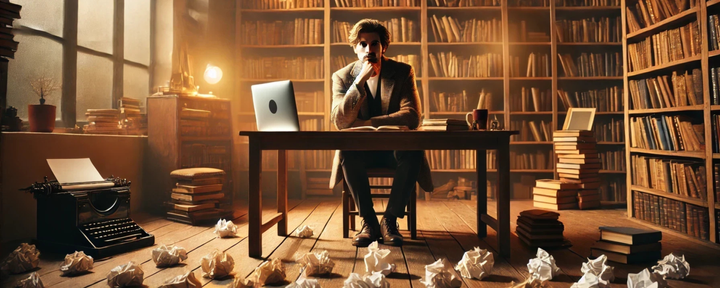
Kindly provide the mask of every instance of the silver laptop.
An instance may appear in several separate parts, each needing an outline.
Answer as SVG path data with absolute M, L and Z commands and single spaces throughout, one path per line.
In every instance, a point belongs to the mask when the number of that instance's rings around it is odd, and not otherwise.
M 281 81 L 252 85 L 251 88 L 258 131 L 300 131 L 298 116 L 293 86 L 290 80 Z

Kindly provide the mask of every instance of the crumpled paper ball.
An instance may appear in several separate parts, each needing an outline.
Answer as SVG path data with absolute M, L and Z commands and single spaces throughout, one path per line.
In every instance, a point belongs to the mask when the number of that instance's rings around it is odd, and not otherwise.
M 233 271 L 234 267 L 234 261 L 232 257 L 226 253 L 215 250 L 214 251 L 205 256 L 201 260 L 201 266 L 203 273 L 203 277 L 213 279 L 218 279 L 226 277 Z
M 684 255 L 678 257 L 672 253 L 665 256 L 662 260 L 658 261 L 658 265 L 653 266 L 652 270 L 657 273 L 664 276 L 665 278 L 676 279 L 682 279 L 688 276 L 690 271 L 690 267 L 689 263 L 685 261 Z
M 155 263 L 157 267 L 167 267 L 179 264 L 182 261 L 188 259 L 187 252 L 184 248 L 172 245 L 167 246 L 165 245 L 160 245 L 160 246 L 152 250 L 152 259 Z
M 36 272 L 32 272 L 29 276 L 28 278 L 23 279 L 19 281 L 15 287 L 20 288 L 44 288 L 43 282 L 41 280 L 38 273 Z
M 141 266 L 133 261 L 131 261 L 126 264 L 121 265 L 116 267 L 111 270 L 107 276 L 107 280 L 108 286 L 115 288 L 117 287 L 136 286 L 141 286 L 143 282 L 144 273 Z
M 632 273 L 629 273 L 627 279 L 627 288 L 659 288 L 668 287 L 666 282 L 663 277 L 663 276 L 656 272 L 650 272 L 647 268 L 636 274 Z
M 202 287 L 202 283 L 200 282 L 192 271 L 188 271 L 185 273 L 177 276 L 166 280 L 163 285 L 159 286 L 159 288 L 198 288 Z
M 556 266 L 554 258 L 544 250 L 539 247 L 535 258 L 531 259 L 527 265 L 531 278 L 536 278 L 541 281 L 552 280 L 552 278 L 558 275 L 560 269 Z
M 462 281 L 450 263 L 445 259 L 439 259 L 435 262 L 425 266 L 425 279 L 420 281 L 428 288 L 458 288 L 462 286 Z
M 313 252 L 307 253 L 298 259 L 296 261 L 304 268 L 303 275 L 308 276 L 327 274 L 331 273 L 335 265 L 335 264 L 329 257 L 328 251 L 324 250 L 319 252 Z
M 609 287 L 610 283 L 615 279 L 614 272 L 614 267 L 606 265 L 607 257 L 603 254 L 593 260 L 588 259 L 588 262 L 583 263 L 580 271 L 586 275 L 589 274 L 596 276 L 598 284 L 592 287 Z M 593 278 L 587 278 L 586 282 L 590 284 L 589 280 Z
M 603 283 L 605 284 L 601 284 L 600 279 L 599 277 L 592 273 L 585 273 L 578 282 L 573 284 L 570 288 L 601 288 L 610 287 L 608 282 Z
M 517 284 L 512 283 L 511 286 L 513 288 L 549 288 L 552 286 L 549 286 L 548 281 L 539 279 L 531 276 L 530 278 L 529 278 L 524 282 Z
M 87 255 L 82 251 L 77 251 L 72 254 L 67 254 L 65 257 L 64 262 L 60 269 L 63 275 L 72 275 L 81 273 L 86 272 L 93 269 L 94 264 L 94 260 L 91 256 Z
M 215 228 L 214 232 L 219 238 L 232 237 L 236 235 L 237 231 L 237 226 L 231 221 L 226 220 L 224 219 L 220 219 L 215 226 Z
M 367 274 L 361 277 L 358 273 L 351 273 L 348 278 L 344 282 L 343 288 L 389 288 L 390 286 L 389 282 L 385 279 L 385 275 L 378 271 Z
M 22 243 L 5 258 L 0 266 L 0 270 L 9 272 L 13 274 L 17 274 L 21 273 L 37 268 L 39 262 L 39 258 L 40 252 L 36 249 L 35 245 L 31 245 L 26 243 Z
M 313 231 L 308 225 L 303 225 L 298 231 L 297 229 L 296 236 L 298 237 L 305 238 L 313 236 L 314 232 Z
M 245 285 L 251 287 L 260 287 L 266 285 L 272 284 L 276 284 L 284 281 L 286 277 L 285 268 L 282 261 L 278 258 L 272 260 L 264 262 L 254 270 L 252 274 L 246 278 Z
M 474 278 L 480 280 L 488 276 L 494 265 L 494 258 L 492 252 L 485 249 L 481 249 L 478 247 L 474 247 L 474 249 L 465 252 L 462 258 L 454 268 L 459 271 L 462 277 L 467 278 Z
M 379 249 L 377 241 L 371 243 L 368 247 L 368 254 L 364 255 L 364 260 L 366 268 L 366 272 L 370 273 L 375 272 L 380 272 L 386 276 L 395 271 L 395 264 L 388 263 L 389 259 L 387 258 L 390 254 L 390 250 L 386 249 Z
M 297 280 L 297 281 L 286 286 L 286 288 L 321 288 L 317 279 L 308 279 L 302 276 Z

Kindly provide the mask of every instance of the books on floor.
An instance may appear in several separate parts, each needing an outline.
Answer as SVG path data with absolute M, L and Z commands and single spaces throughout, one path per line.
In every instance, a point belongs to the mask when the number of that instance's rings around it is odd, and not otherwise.
M 220 202 L 226 196 L 223 192 L 223 185 L 225 174 L 223 170 L 212 168 L 199 167 L 197 168 L 188 168 L 175 170 L 171 172 L 171 177 L 176 181 L 176 187 L 171 189 L 170 198 L 167 204 L 168 208 L 167 217 L 170 220 L 186 223 L 194 225 L 202 222 L 211 221 L 216 221 L 221 217 L 223 212 L 219 207 Z
M 517 222 L 516 233 L 519 239 L 529 246 L 534 247 L 542 247 L 546 248 L 566 246 L 567 242 L 563 237 L 564 225 L 558 220 L 559 214 L 555 212 L 538 209 L 522 211 L 518 217 Z
M 641 229 L 629 227 L 600 227 L 600 240 L 594 243 L 591 249 L 591 257 L 597 257 L 603 254 L 607 256 L 608 260 L 620 263 L 630 264 L 654 262 L 661 258 L 661 252 L 662 246 L 660 242 L 662 238 L 662 232 L 655 230 Z
M 601 169 L 601 163 L 598 157 L 597 144 L 593 131 L 560 130 L 553 133 L 553 140 L 556 153 L 558 156 L 557 170 L 560 181 L 579 184 L 577 192 L 577 208 L 582 209 L 600 208 L 600 194 L 598 189 L 600 185 L 600 181 L 598 174 Z

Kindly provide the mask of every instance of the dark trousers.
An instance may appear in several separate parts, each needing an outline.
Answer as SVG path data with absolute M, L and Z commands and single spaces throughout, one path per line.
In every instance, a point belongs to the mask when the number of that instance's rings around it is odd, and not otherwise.
M 369 168 L 386 168 L 395 169 L 395 173 L 392 185 L 391 192 L 387 205 L 386 215 L 391 215 L 399 218 L 403 218 L 407 203 L 411 195 L 410 193 L 415 193 L 414 189 L 423 159 L 423 151 L 399 151 L 341 151 L 342 166 L 344 179 L 346 182 L 358 208 L 358 212 L 361 217 L 375 217 L 375 212 L 370 194 L 370 187 L 367 170 Z

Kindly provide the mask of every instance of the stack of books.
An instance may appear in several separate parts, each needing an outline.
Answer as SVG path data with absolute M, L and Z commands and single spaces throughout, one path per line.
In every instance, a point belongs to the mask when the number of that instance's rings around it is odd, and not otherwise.
M 167 219 L 194 225 L 202 222 L 211 221 L 217 221 L 222 215 L 222 211 L 218 208 L 220 200 L 224 198 L 223 185 L 225 174 L 223 170 L 212 168 L 188 168 L 175 170 L 171 172 L 171 176 L 176 182 L 176 187 L 171 190 L 171 198 L 168 204 Z
M 537 209 L 522 211 L 518 217 L 517 222 L 516 234 L 523 242 L 532 247 L 537 247 L 550 248 L 563 246 L 566 243 L 563 236 L 564 226 L 558 219 L 560 215 L 555 212 Z
M 125 134 L 130 135 L 144 135 L 147 128 L 147 126 L 143 126 L 143 121 L 140 108 L 140 102 L 137 98 L 123 97 L 120 100 L 120 110 L 123 117 L 123 127 Z
M 121 127 L 119 119 L 120 113 L 119 109 L 87 109 L 86 116 L 87 116 L 88 124 L 83 127 L 85 134 L 116 134 L 114 135 L 122 134 L 123 131 Z
M 538 179 L 533 190 L 533 200 L 534 207 L 555 210 L 576 209 L 578 206 L 578 192 L 581 187 L 581 185 L 577 183 L 571 183 L 560 180 L 548 179 Z
M 418 130 L 429 131 L 450 131 L 469 130 L 469 126 L 465 120 L 457 119 L 423 119 L 422 126 L 418 128 Z
M 626 227 L 600 227 L 600 240 L 594 243 L 591 252 L 591 257 L 598 257 L 603 254 L 607 256 L 608 260 L 620 263 L 630 264 L 645 263 L 656 261 L 661 258 L 661 247 L 662 232 L 655 230 L 649 230 Z
M 599 173 L 601 165 L 596 145 L 597 145 L 593 131 L 565 130 L 560 130 L 553 133 L 553 140 L 555 148 L 555 152 L 558 156 L 557 172 L 561 181 L 580 185 L 577 195 L 578 201 L 578 207 L 581 209 L 588 209 L 600 207 L 600 195 L 599 191 L 600 183 Z
M 14 19 L 21 19 L 20 12 L 22 6 L 5 1 L 0 1 L 0 56 L 10 58 L 14 58 L 14 52 L 17 51 L 19 42 L 14 41 L 14 35 L 12 31 L 13 23 Z

